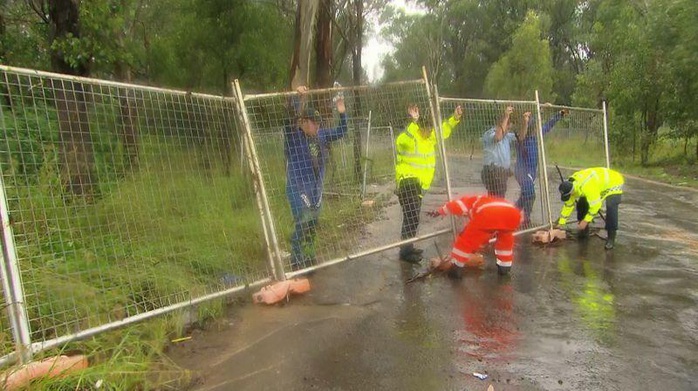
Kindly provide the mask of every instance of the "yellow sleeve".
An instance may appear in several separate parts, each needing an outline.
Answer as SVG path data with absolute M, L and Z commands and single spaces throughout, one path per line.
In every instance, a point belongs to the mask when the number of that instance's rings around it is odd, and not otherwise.
M 602 200 L 598 186 L 594 186 L 594 184 L 590 183 L 582 190 L 589 204 L 589 209 L 588 214 L 584 217 L 583 221 L 591 222 L 596 214 L 597 215 L 602 205 L 603 200 Z
M 450 118 L 442 123 L 443 139 L 445 139 L 449 138 L 451 134 L 454 127 L 458 125 L 461 122 L 454 117 L 456 116 L 451 116 Z
M 560 213 L 560 217 L 561 216 L 558 220 L 558 224 L 563 225 L 567 222 L 567 217 L 569 217 L 574 208 L 576 199 L 575 197 L 571 197 L 564 205 Z

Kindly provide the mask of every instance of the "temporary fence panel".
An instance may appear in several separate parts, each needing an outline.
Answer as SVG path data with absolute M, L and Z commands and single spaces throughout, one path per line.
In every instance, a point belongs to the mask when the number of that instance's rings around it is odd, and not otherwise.
M 421 127 L 434 129 L 428 88 L 424 80 L 375 86 L 345 87 L 311 91 L 303 96 L 295 92 L 244 96 L 244 104 L 255 149 L 259 157 L 263 181 L 280 249 L 278 256 L 288 272 L 329 264 L 396 246 L 401 240 L 400 225 L 403 218 L 397 205 L 394 148 L 395 140 L 409 123 L 408 105 L 419 107 Z M 309 116 L 321 123 L 317 137 L 305 137 L 303 129 Z M 336 105 L 341 98 L 346 106 L 346 129 L 342 129 L 342 121 Z M 449 231 L 447 221 L 440 230 L 428 234 L 435 235 Z M 445 191 L 437 195 L 439 202 L 446 202 Z M 364 176 L 366 180 L 365 194 L 362 195 Z M 386 236 L 386 228 L 395 232 Z
M 452 197 L 476 194 L 489 194 L 508 199 L 519 207 L 527 210 L 529 219 L 519 229 L 528 229 L 548 224 L 546 209 L 537 195 L 541 193 L 541 182 L 537 178 L 540 169 L 537 161 L 540 154 L 538 143 L 538 127 L 535 101 L 512 101 L 450 98 L 440 97 L 441 120 L 446 124 L 459 105 L 463 110 L 463 121 L 453 128 L 451 135 L 444 141 L 451 184 Z M 496 128 L 504 124 L 505 118 L 507 130 L 501 134 L 500 147 L 495 154 L 490 153 L 497 140 Z
M 0 66 L 0 81 L 2 85 L 0 167 L 14 243 L 14 255 L 19 266 L 24 294 L 24 301 L 33 351 L 223 294 L 271 277 L 265 238 L 249 170 L 241 170 L 241 133 L 238 129 L 234 99 L 67 76 Z M 10 354 L 11 322 L 2 317 L 2 354 Z
M 603 110 L 586 108 L 541 104 L 540 111 L 544 122 L 546 118 L 559 116 L 561 112 L 565 114 L 563 119 L 544 137 L 544 146 L 548 168 L 548 184 L 551 203 L 552 220 L 554 223 L 559 215 L 562 203 L 558 189 L 561 179 L 556 167 L 558 167 L 564 179 L 579 169 L 595 167 L 607 167 L 607 143 L 605 135 L 604 114 Z
M 403 130 L 398 131 L 391 125 L 386 126 L 371 126 L 366 138 L 366 150 L 364 172 L 365 172 L 364 191 L 365 198 L 370 198 L 375 194 L 379 194 L 381 190 L 387 185 L 389 186 L 394 184 L 396 179 L 394 167 L 397 162 L 395 143 L 396 136 Z
M 316 90 L 302 96 L 294 92 L 243 96 L 236 82 L 236 99 L 60 75 L 0 66 L 2 90 L 0 159 L 2 268 L 0 273 L 6 310 L 0 315 L 1 363 L 73 340 L 237 291 L 305 270 L 342 261 L 452 231 L 446 218 L 427 232 L 406 233 L 400 229 L 404 218 L 419 215 L 458 195 L 501 191 L 511 202 L 523 202 L 516 166 L 524 161 L 536 195 L 542 193 L 546 167 L 553 214 L 559 209 L 558 177 L 553 168 L 557 162 L 565 177 L 577 168 L 607 165 L 608 159 L 603 110 L 537 104 L 533 101 L 507 101 L 437 98 L 425 80 L 370 86 Z M 429 156 L 431 151 L 398 151 L 397 144 L 405 138 L 417 107 L 419 127 L 438 143 L 435 147 L 435 177 L 417 203 L 400 204 L 408 194 L 396 186 L 396 156 Z M 509 131 L 534 138 L 524 155 L 516 153 L 517 142 L 510 139 L 509 167 L 485 169 L 483 135 L 498 124 L 510 105 Z M 533 205 L 528 228 L 549 223 L 547 197 L 538 197 Z M 458 105 L 464 107 L 463 119 L 448 133 L 437 121 L 448 121 Z M 309 116 L 321 123 L 320 137 L 300 138 L 301 132 L 315 130 L 306 126 Z M 342 129 L 339 102 L 346 105 L 346 129 Z

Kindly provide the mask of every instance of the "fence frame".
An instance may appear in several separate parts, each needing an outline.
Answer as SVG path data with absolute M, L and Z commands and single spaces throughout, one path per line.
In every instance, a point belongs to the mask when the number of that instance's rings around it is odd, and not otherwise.
M 0 276 L 16 350 L 0 358 L 0 367 L 16 361 L 23 363 L 29 362 L 34 354 L 71 342 L 87 338 L 100 333 L 130 325 L 144 320 L 265 285 L 274 279 L 279 281 L 315 270 L 401 246 L 450 233 L 457 234 L 455 220 L 451 219 L 451 228 L 438 230 L 404 240 L 394 241 L 388 244 L 327 261 L 298 271 L 285 272 L 275 224 L 264 182 L 247 111 L 246 101 L 257 98 L 294 95 L 294 91 L 244 96 L 238 80 L 233 81 L 233 98 L 81 77 L 0 65 L 0 71 L 7 73 L 16 73 L 28 76 L 51 78 L 66 82 L 95 83 L 107 87 L 115 87 L 183 96 L 189 95 L 197 97 L 221 99 L 232 103 L 240 126 L 244 128 L 240 156 L 241 161 L 245 160 L 252 176 L 256 202 L 259 211 L 266 244 L 266 251 L 271 275 L 243 286 L 235 286 L 103 324 L 38 342 L 32 342 L 25 298 L 24 286 L 19 266 L 10 219 L 5 182 L 0 174 L 0 239 L 2 246 Z M 446 155 L 447 151 L 443 138 L 442 119 L 439 102 L 463 100 L 458 98 L 440 97 L 436 86 L 431 84 L 423 67 L 423 80 L 390 83 L 394 85 L 424 83 L 431 111 L 431 118 L 439 145 L 446 182 L 447 195 L 450 200 L 453 196 Z M 472 102 L 526 104 L 535 103 L 537 107 L 539 147 L 541 154 L 541 171 L 545 189 L 541 202 L 548 210 L 548 223 L 542 226 L 519 231 L 517 235 L 543 228 L 552 228 L 551 203 L 548 182 L 548 170 L 542 128 L 540 99 L 537 90 L 534 101 L 467 99 Z M 608 137 L 608 118 L 606 102 L 604 101 L 602 110 L 576 107 L 556 106 L 581 111 L 603 112 L 604 139 L 606 166 L 610 168 L 610 153 Z M 333 92 L 368 89 L 372 86 L 336 87 L 314 90 L 312 92 Z M 370 129 L 371 125 L 369 116 L 369 136 L 365 150 L 369 151 Z M 390 124 L 390 134 L 394 137 L 393 128 Z M 364 171 L 364 192 L 365 188 L 366 167 Z M 1 126 L 5 127 L 3 115 Z
M 405 244 L 413 243 L 454 231 L 454 228 L 435 231 L 432 233 L 417 236 L 413 238 L 393 242 L 387 245 L 377 247 L 338 258 L 328 260 L 313 266 L 309 266 L 297 271 L 291 271 L 285 272 L 285 279 L 300 275 L 350 260 L 381 252 L 390 249 L 398 247 Z M 433 87 L 430 83 L 428 77 L 425 66 L 423 69 L 423 79 L 404 81 L 388 83 L 392 86 L 409 85 L 419 83 L 423 83 L 426 89 L 428 101 L 430 106 L 432 125 L 434 129 L 438 129 L 437 136 L 441 140 L 440 130 L 442 129 L 438 123 L 434 107 L 434 103 L 439 97 L 432 92 Z M 283 97 L 291 96 L 297 94 L 296 90 L 276 93 L 252 94 L 243 96 L 241 108 L 247 107 L 244 102 L 266 98 Z M 319 89 L 313 89 L 312 93 L 333 92 L 340 92 L 352 90 L 357 91 L 369 89 L 374 87 L 367 85 L 353 87 L 347 87 L 343 86 Z M 246 113 L 243 118 L 245 121 L 245 130 L 248 135 L 252 145 L 250 149 L 254 150 L 254 139 L 250 122 Z M 271 210 L 266 193 L 264 196 L 264 204 L 265 208 L 263 214 L 269 216 L 270 221 L 273 221 L 274 215 Z M 259 176 L 258 179 L 261 184 L 264 181 L 261 168 L 257 164 L 256 169 Z M 280 254 L 280 248 L 277 248 L 277 260 L 283 271 L 283 263 Z M 278 247 L 278 240 L 276 235 L 272 235 L 275 239 L 273 241 Z M 369 130 L 372 125 L 369 120 Z
M 268 276 L 246 284 L 231 287 L 129 316 L 124 318 L 41 341 L 32 342 L 24 291 L 9 217 L 5 183 L 2 175 L 0 175 L 0 218 L 2 234 L 0 239 L 2 247 L 0 275 L 2 279 L 3 293 L 16 350 L 0 357 L 0 368 L 18 362 L 22 364 L 31 361 L 33 355 L 52 348 L 58 347 L 70 342 L 82 340 L 104 332 L 113 330 L 137 323 L 151 318 L 187 308 L 213 300 L 240 293 L 266 285 L 274 279 Z M 22 76 L 44 78 L 68 82 L 94 84 L 104 87 L 112 87 L 137 90 L 145 92 L 164 93 L 179 97 L 188 96 L 226 101 L 237 106 L 242 99 L 199 93 L 103 80 L 8 66 L 0 64 L 0 71 L 4 72 L 6 83 L 8 74 L 17 74 Z M 248 158 L 248 165 L 252 171 L 252 176 L 256 174 L 249 162 L 253 156 L 248 140 L 242 139 L 243 143 L 249 144 L 241 146 Z M 262 224 L 266 240 L 268 235 L 266 223 L 263 219 Z M 5 130 L 4 115 L 1 125 Z M 274 264 L 270 267 L 274 270 Z
M 252 137 L 250 124 L 242 92 L 240 88 L 239 80 L 235 79 L 233 83 L 236 96 L 236 101 L 240 116 L 239 117 L 245 130 L 245 141 L 247 145 L 246 151 L 248 155 L 248 161 L 251 163 L 250 168 L 252 171 L 254 187 L 258 204 L 261 202 L 260 214 L 268 247 L 274 247 L 267 252 L 276 255 L 269 259 L 273 274 L 277 280 L 284 281 L 283 264 L 281 258 L 281 253 L 276 234 L 275 224 L 271 216 L 269 202 L 260 167 L 256 147 Z M 271 239 L 271 244 L 268 240 Z
M 0 254 L 2 263 L 0 270 L 6 305 L 8 309 L 8 315 L 16 348 L 16 353 L 21 365 L 29 362 L 32 356 L 30 330 L 21 275 L 19 271 L 18 260 L 14 239 L 3 177 L 0 174 L 0 221 L 2 225 L 0 229 L 2 250 Z
M 549 181 L 547 161 L 547 157 L 545 151 L 545 144 L 543 130 L 541 107 L 540 99 L 538 90 L 535 90 L 535 97 L 537 121 L 538 138 L 537 142 L 539 146 L 540 156 L 541 160 L 539 169 L 542 173 L 543 196 L 540 201 L 545 205 L 543 210 L 547 209 L 548 223 L 548 227 L 552 228 L 553 224 L 552 219 L 552 211 L 549 186 Z

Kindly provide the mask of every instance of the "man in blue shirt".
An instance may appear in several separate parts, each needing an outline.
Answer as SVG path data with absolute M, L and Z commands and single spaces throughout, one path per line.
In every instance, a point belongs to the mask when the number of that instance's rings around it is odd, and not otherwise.
M 300 96 L 294 96 L 291 101 L 292 116 L 296 118 L 286 125 L 284 135 L 284 151 L 286 159 L 286 169 L 287 177 L 286 192 L 295 223 L 295 230 L 291 238 L 291 269 L 296 270 L 311 266 L 316 263 L 315 254 L 315 238 L 321 204 L 326 164 L 329 158 L 330 143 L 345 136 L 347 129 L 346 107 L 342 98 L 336 99 L 336 107 L 339 114 L 339 125 L 335 128 L 321 128 L 322 118 L 320 113 L 312 107 L 304 107 L 304 98 L 308 91 L 306 87 L 302 86 L 297 89 Z
M 482 138 L 484 153 L 484 165 L 481 175 L 481 179 L 487 190 L 488 195 L 501 198 L 505 198 L 507 187 L 507 180 L 511 172 L 511 144 L 516 138 L 515 134 L 509 131 L 511 126 L 510 119 L 513 112 L 513 107 L 508 105 L 498 124 L 484 133 Z
M 516 206 L 524 212 L 524 220 L 522 224 L 522 228 L 526 228 L 530 227 L 530 216 L 536 196 L 534 183 L 538 172 L 538 156 L 537 133 L 533 127 L 535 122 L 530 111 L 523 114 L 523 120 L 522 125 L 516 136 L 517 141 L 515 145 L 517 157 L 514 173 L 521 190 Z M 570 112 L 566 108 L 554 114 L 542 127 L 543 136 L 551 131 L 555 124 Z

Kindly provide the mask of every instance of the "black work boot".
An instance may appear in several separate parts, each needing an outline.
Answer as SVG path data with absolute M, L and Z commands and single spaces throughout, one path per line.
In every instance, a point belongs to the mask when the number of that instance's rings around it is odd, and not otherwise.
M 400 260 L 408 263 L 417 264 L 421 262 L 422 258 L 421 253 L 416 253 L 413 245 L 407 245 L 409 246 L 404 246 L 400 248 Z
M 503 276 L 509 274 L 511 267 L 507 267 L 499 265 L 497 265 L 498 273 L 498 274 Z
M 458 280 L 462 279 L 464 270 L 463 269 L 465 268 L 454 265 L 452 265 L 452 267 L 448 270 L 447 275 L 450 279 Z
M 605 247 L 606 250 L 610 250 L 614 248 L 616 236 L 616 230 L 611 230 L 613 231 L 608 231 L 608 237 L 606 242 Z

